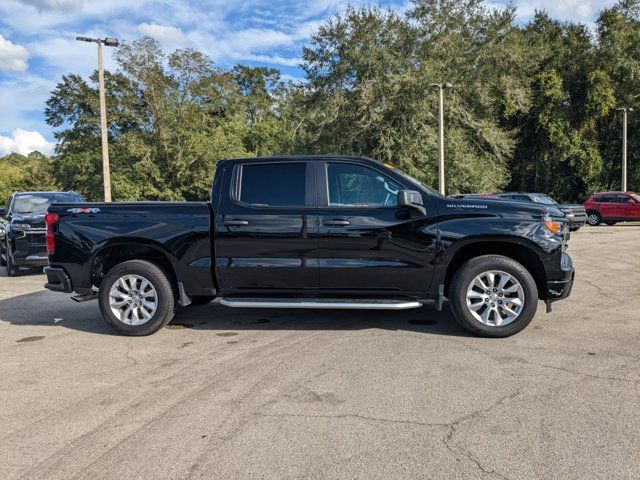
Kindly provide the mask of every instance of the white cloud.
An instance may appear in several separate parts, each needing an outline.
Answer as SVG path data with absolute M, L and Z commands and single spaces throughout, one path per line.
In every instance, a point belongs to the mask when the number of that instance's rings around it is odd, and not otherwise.
M 242 59 L 249 61 L 270 64 L 293 67 L 299 66 L 302 63 L 302 59 L 298 57 L 286 57 L 279 55 L 247 55 Z
M 53 151 L 55 145 L 47 141 L 38 131 L 28 131 L 20 129 L 16 129 L 12 132 L 10 137 L 0 135 L 0 155 L 5 155 L 11 153 L 18 153 L 26 155 L 34 151 L 38 151 L 45 154 L 50 155 Z
M 138 31 L 161 42 L 172 44 L 184 45 L 187 41 L 181 29 L 176 27 L 161 25 L 154 23 L 142 23 L 137 26 Z
M 22 3 L 33 6 L 41 10 L 71 10 L 71 9 L 81 5 L 82 0 L 20 0 Z
M 44 37 L 38 41 L 28 44 L 29 51 L 36 57 L 42 58 L 48 66 L 56 69 L 52 79 L 59 78 L 59 73 L 77 73 L 83 75 L 88 75 L 97 69 L 97 44 L 76 41 L 74 32 L 60 32 L 61 36 Z M 113 67 L 112 56 L 114 48 L 104 47 L 103 52 L 105 69 L 109 70 Z M 104 33 L 92 30 L 82 31 L 82 35 L 93 37 L 105 37 Z
M 42 121 L 46 101 L 57 82 L 56 78 L 47 78 L 31 75 L 21 75 L 20 78 L 11 78 L 0 82 L 0 132 L 10 132 L 19 127 L 28 130 L 39 130 L 47 133 L 49 129 Z
M 616 0 L 521 0 L 516 2 L 518 15 L 520 18 L 527 19 L 531 18 L 534 14 L 536 10 L 541 11 L 546 11 L 554 18 L 565 21 L 570 21 L 581 22 L 591 24 L 599 12 L 603 9 L 609 7 L 614 4 Z
M 15 44 L 9 40 L 0 35 L 0 71 L 15 71 L 19 72 L 26 71 L 28 67 L 28 60 L 30 56 L 29 51 L 24 46 Z

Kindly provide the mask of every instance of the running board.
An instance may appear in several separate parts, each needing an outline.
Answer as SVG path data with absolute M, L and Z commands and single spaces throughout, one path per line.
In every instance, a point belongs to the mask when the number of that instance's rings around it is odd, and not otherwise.
M 275 308 L 298 309 L 338 309 L 361 310 L 403 310 L 417 308 L 422 306 L 421 302 L 404 300 L 360 299 L 279 299 L 255 298 L 222 298 L 219 303 L 228 307 L 239 308 Z

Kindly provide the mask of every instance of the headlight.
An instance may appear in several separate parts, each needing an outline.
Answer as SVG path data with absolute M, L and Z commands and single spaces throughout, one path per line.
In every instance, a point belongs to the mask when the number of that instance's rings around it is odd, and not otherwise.
M 12 223 L 11 226 L 12 229 L 18 231 L 23 231 L 32 229 L 30 224 L 22 223 Z
M 562 229 L 562 225 L 561 223 L 554 220 L 550 217 L 549 216 L 545 216 L 544 218 L 543 216 L 543 223 L 546 228 L 553 233 L 557 235 L 561 235 Z

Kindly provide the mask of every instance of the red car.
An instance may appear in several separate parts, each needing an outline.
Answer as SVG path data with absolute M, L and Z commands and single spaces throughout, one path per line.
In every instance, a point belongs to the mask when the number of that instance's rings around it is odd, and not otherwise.
M 609 225 L 613 225 L 617 222 L 628 221 L 640 221 L 640 195 L 630 192 L 604 192 L 590 196 L 583 204 L 587 214 L 587 221 L 589 225 L 596 226 L 603 222 Z

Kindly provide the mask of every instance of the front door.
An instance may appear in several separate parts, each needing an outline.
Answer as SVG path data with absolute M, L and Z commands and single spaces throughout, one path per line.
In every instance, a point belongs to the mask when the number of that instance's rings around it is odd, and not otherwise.
M 318 216 L 320 231 L 318 258 L 320 269 L 320 287 L 324 292 L 349 290 L 355 293 L 377 293 L 427 292 L 432 279 L 436 249 L 435 214 L 426 197 L 427 217 L 416 221 L 408 207 L 397 207 L 397 192 L 403 189 L 416 189 L 409 186 L 403 186 L 400 179 L 392 179 L 381 167 L 367 166 L 354 162 L 337 160 L 317 162 L 317 173 L 319 205 Z
M 632 200 L 630 196 L 624 195 L 615 195 L 615 217 L 619 219 L 624 219 L 628 220 L 632 219 L 637 215 L 634 215 L 637 211 L 634 204 L 629 202 Z
M 216 273 L 220 288 L 225 294 L 267 290 L 271 291 L 318 290 L 318 265 L 315 257 L 318 245 L 317 210 L 315 192 L 315 174 L 314 161 L 246 161 L 236 164 L 231 172 L 226 172 L 230 177 L 224 184 L 231 185 L 230 192 L 222 192 L 219 210 L 216 214 Z

